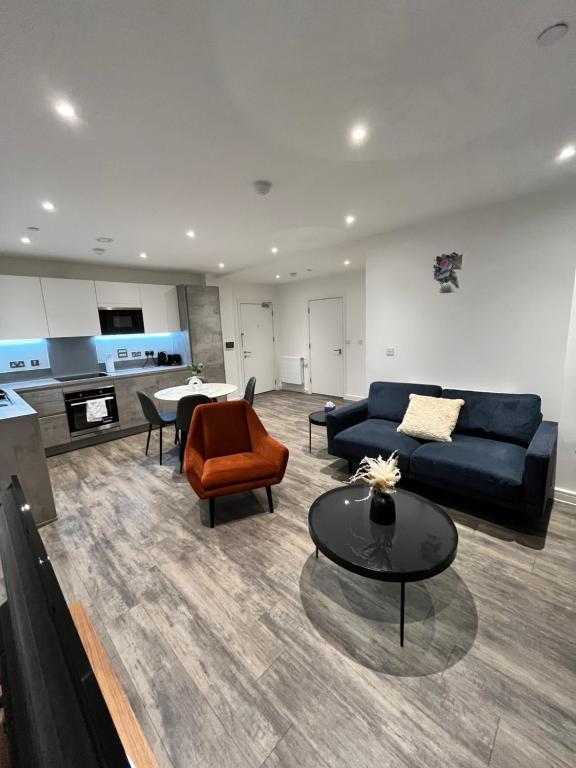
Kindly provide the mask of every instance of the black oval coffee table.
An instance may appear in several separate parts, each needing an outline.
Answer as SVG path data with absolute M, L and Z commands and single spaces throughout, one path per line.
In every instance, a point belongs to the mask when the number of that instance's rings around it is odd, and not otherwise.
M 316 548 L 316 558 L 319 550 L 328 558 L 345 569 L 368 578 L 384 581 L 399 582 L 401 586 L 400 629 L 400 645 L 404 646 L 405 583 L 429 579 L 447 569 L 456 557 L 458 538 L 456 527 L 447 513 L 439 506 L 411 492 L 400 490 L 394 495 L 396 510 L 396 521 L 387 525 L 374 522 L 370 519 L 370 499 L 365 498 L 368 494 L 368 486 L 348 485 L 328 491 L 315 500 L 309 511 L 309 531 Z

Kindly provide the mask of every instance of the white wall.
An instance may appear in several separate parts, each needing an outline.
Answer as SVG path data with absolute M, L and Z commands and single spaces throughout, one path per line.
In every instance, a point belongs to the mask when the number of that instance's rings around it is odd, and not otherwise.
M 576 284 L 575 282 L 573 297 L 563 383 L 563 393 L 560 420 L 559 449 L 556 481 L 557 497 L 563 500 L 576 503 Z
M 345 324 L 346 332 L 345 363 L 346 369 L 345 398 L 360 398 L 366 395 L 365 370 L 365 277 L 363 270 L 344 274 L 330 275 L 316 279 L 281 285 L 277 289 L 278 300 L 277 327 L 277 357 L 283 355 L 304 357 L 306 361 L 306 389 L 309 390 L 308 307 L 308 300 L 343 296 L 345 304 Z
M 433 383 L 445 386 L 509 392 L 533 392 L 542 396 L 544 418 L 559 419 L 564 385 L 564 372 L 576 257 L 576 194 L 562 191 L 542 193 L 507 203 L 455 215 L 372 239 L 367 245 L 366 286 L 367 316 L 367 379 Z M 453 251 L 464 253 L 463 268 L 459 274 L 461 289 L 450 295 L 441 295 L 432 270 L 434 256 Z M 575 490 L 574 432 L 566 428 L 560 459 L 561 483 Z M 574 359 L 567 373 L 569 389 L 565 393 L 564 418 L 574 418 L 576 363 Z M 384 356 L 388 346 L 396 349 L 395 357 Z

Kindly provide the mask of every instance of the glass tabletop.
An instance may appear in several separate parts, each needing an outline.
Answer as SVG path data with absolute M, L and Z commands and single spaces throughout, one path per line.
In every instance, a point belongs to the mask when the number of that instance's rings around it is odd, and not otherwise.
M 396 508 L 396 521 L 388 526 L 370 520 L 370 499 L 366 499 L 368 486 L 352 485 L 336 488 L 322 495 L 312 504 L 309 514 L 309 527 L 311 538 L 323 554 L 346 569 L 374 579 L 401 582 L 415 581 L 429 578 L 448 568 L 456 556 L 458 533 L 452 520 L 442 508 L 411 492 L 400 490 L 393 496 Z

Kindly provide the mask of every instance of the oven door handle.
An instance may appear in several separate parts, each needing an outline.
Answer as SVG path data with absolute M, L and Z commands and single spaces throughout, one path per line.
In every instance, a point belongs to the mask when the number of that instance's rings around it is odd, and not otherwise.
M 82 401 L 72 402 L 68 403 L 68 405 L 73 406 L 86 405 L 87 402 L 89 402 L 90 398 L 88 400 Z M 116 398 L 113 396 L 107 396 L 102 398 L 103 397 L 91 398 L 94 400 L 113 400 Z

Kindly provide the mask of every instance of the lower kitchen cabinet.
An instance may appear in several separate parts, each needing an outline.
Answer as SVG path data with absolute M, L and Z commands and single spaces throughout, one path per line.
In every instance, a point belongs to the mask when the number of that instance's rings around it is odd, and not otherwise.
M 65 413 L 65 408 L 62 389 L 61 387 L 55 387 L 53 388 L 43 388 L 36 390 L 21 392 L 20 395 L 33 409 L 37 411 L 39 417 L 45 417 Z
M 187 368 L 182 370 L 135 376 L 125 376 L 116 378 L 114 382 L 121 428 L 125 429 L 146 424 L 137 395 L 137 391 L 143 391 L 154 399 L 154 394 L 160 390 L 185 384 L 191 373 Z M 175 411 L 178 403 L 162 402 L 154 400 L 159 412 Z
M 160 377 L 156 375 L 143 375 L 131 377 L 125 376 L 114 381 L 120 424 L 121 429 L 125 429 L 142 425 L 147 423 L 144 417 L 140 403 L 136 393 L 141 390 L 153 398 L 155 392 L 159 390 L 161 386 L 158 381 Z
M 63 445 L 71 441 L 67 418 L 65 414 L 53 415 L 55 416 L 40 417 L 39 422 L 42 441 L 44 448 L 48 448 Z

